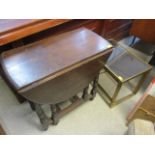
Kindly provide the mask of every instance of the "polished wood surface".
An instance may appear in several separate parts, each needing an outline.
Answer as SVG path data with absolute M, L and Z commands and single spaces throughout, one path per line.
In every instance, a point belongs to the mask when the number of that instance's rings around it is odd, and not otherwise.
M 68 19 L 5 19 L 7 20 L 1 19 L 0 22 L 0 45 L 3 46 L 23 38 L 28 37 L 34 34 L 38 34 L 37 35 L 31 37 L 31 38 L 26 39 L 28 42 L 28 39 L 33 40 L 34 40 L 40 36 L 48 35 L 57 34 L 65 32 L 76 29 L 81 27 L 85 27 L 96 32 L 106 38 L 120 39 L 128 34 L 130 28 L 131 22 L 131 20 L 111 19 L 105 19 L 107 20 L 101 19 L 90 19 L 92 20 L 86 19 L 78 19 L 74 20 Z M 44 33 L 39 33 L 41 32 L 48 29 L 49 29 L 49 31 Z M 53 30 L 51 29 L 54 28 Z
M 142 40 L 149 43 L 155 44 L 155 19 L 135 19 L 137 20 L 133 20 L 135 21 L 133 22 L 130 34 L 140 38 Z
M 39 21 L 41 20 L 33 19 L 19 19 L 21 20 L 13 19 L 0 19 L 0 35 L 5 34 L 16 29 L 18 29 L 35 23 L 38 21 Z
M 0 22 L 0 46 L 7 44 L 14 41 L 22 38 L 33 34 L 47 29 L 64 23 L 71 20 L 67 19 L 33 19 L 19 19 L 21 20 L 13 19 L 1 19 Z
M 108 39 L 112 39 L 119 40 L 129 35 L 130 30 L 132 21 L 129 19 L 108 19 L 104 20 L 104 25 L 102 31 L 102 36 Z
M 99 72 L 102 68 L 102 65 L 98 62 L 104 60 L 104 56 L 103 56 L 99 58 L 87 63 L 88 64 L 81 65 L 81 66 L 70 71 L 65 73 L 65 72 L 60 76 L 56 77 L 53 79 L 49 79 L 45 82 L 44 80 L 42 84 L 35 83 L 35 85 L 33 88 L 27 87 L 26 89 L 22 89 L 18 91 L 21 94 L 26 98 L 29 100 L 35 102 L 33 103 L 46 104 L 54 104 L 66 101 L 72 97 L 76 95 L 80 92 L 91 83 L 99 73 Z
M 46 77 L 48 81 L 50 75 L 50 79 L 56 77 L 54 76 L 59 76 L 65 72 L 61 70 L 66 69 L 66 73 L 68 70 L 72 70 L 85 62 L 89 62 L 89 61 L 106 54 L 106 51 L 104 54 L 104 50 L 111 49 L 111 44 L 106 41 L 106 40 L 99 36 L 95 33 L 85 28 L 81 28 L 76 30 L 52 37 L 39 41 L 29 45 L 11 50 L 6 52 L 2 54 L 2 66 L 7 76 L 12 82 L 17 89 L 21 89 L 37 81 L 39 81 Z
M 79 28 L 85 27 L 86 28 L 95 32 L 100 35 L 101 35 L 101 33 L 103 25 L 104 20 L 100 20 L 92 19 L 94 20 L 81 19 L 77 19 L 75 20 L 70 20 L 65 23 L 61 24 L 60 24 L 56 26 L 40 32 L 22 39 L 22 40 L 25 45 L 42 39 L 45 38 L 52 36 L 54 36 L 67 32 L 78 29 Z

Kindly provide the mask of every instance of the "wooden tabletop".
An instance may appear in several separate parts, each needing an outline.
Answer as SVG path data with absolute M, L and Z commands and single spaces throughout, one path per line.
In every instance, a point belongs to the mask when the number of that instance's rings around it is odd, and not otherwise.
M 37 82 L 37 84 L 52 79 L 78 67 L 79 66 L 89 62 L 106 54 L 111 51 L 112 45 L 104 39 L 97 34 L 85 28 L 81 28 L 76 30 L 64 33 L 65 34 L 58 35 L 54 37 L 50 37 L 31 44 L 8 51 L 2 54 L 2 64 L 3 68 L 6 73 L 8 78 L 12 81 L 13 85 L 19 90 L 33 83 Z
M 71 21 L 68 19 L 0 19 L 0 46 L 5 45 L 9 43 L 22 38 L 38 32 L 42 31 L 60 24 L 62 24 L 68 21 Z

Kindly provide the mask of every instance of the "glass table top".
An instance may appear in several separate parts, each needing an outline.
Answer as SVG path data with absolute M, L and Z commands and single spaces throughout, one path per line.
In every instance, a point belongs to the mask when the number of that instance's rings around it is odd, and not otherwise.
M 106 63 L 105 67 L 109 70 L 120 79 L 122 80 L 120 81 L 125 81 L 131 78 L 141 74 L 151 69 L 151 67 L 150 65 L 146 63 L 142 60 L 131 53 L 132 48 L 126 49 L 120 45 L 118 43 L 113 50 L 113 51 Z

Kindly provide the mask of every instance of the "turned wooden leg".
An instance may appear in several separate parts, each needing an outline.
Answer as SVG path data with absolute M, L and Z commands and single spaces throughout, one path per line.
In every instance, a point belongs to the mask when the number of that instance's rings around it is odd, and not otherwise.
M 94 79 L 92 88 L 91 93 L 92 97 L 89 99 L 92 100 L 95 98 L 97 91 L 98 82 L 99 78 L 99 74 L 98 77 L 97 75 L 95 79 Z
M 43 110 L 42 111 L 41 105 L 35 103 L 34 106 L 35 104 L 35 110 L 39 118 L 43 128 L 43 130 L 47 130 L 49 126 L 52 122 L 46 115 Z
M 35 111 L 35 104 L 33 102 L 29 101 L 28 101 L 30 106 L 33 111 Z
M 87 101 L 88 95 L 89 84 L 83 91 L 82 97 L 85 101 L 86 99 Z
M 57 109 L 57 106 L 55 104 L 51 104 L 53 105 L 50 105 L 52 115 L 51 113 L 51 119 L 53 120 L 53 124 L 56 125 L 58 124 L 59 120 Z

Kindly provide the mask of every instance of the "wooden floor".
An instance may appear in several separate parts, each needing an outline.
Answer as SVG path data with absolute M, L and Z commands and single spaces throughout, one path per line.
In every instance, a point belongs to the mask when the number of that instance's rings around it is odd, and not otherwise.
M 0 126 L 0 135 L 5 135 L 5 131 L 3 129 L 1 125 Z

